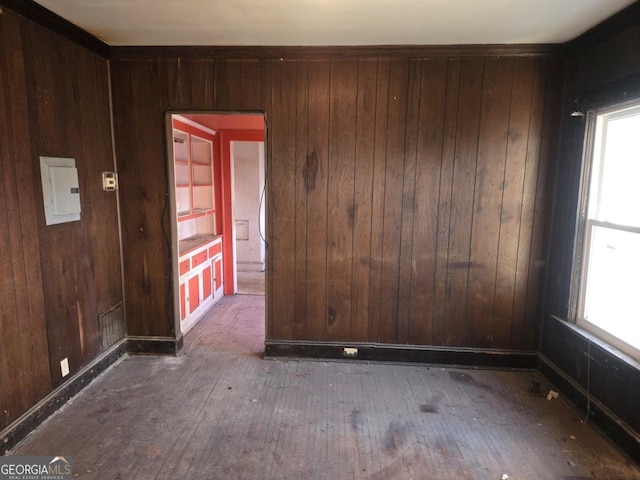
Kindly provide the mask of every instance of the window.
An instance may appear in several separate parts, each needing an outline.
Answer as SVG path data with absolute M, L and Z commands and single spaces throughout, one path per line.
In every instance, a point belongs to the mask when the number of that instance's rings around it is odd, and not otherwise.
M 629 107 L 597 112 L 589 117 L 591 122 L 588 134 L 592 146 L 589 163 L 586 167 L 585 184 L 586 195 L 583 221 L 584 231 L 581 281 L 577 320 L 578 324 L 634 358 L 640 361 L 640 103 Z

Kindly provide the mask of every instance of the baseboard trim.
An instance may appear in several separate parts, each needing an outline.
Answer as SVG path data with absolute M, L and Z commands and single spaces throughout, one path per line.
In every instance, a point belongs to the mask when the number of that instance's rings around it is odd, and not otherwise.
M 132 355 L 175 355 L 179 354 L 183 347 L 183 336 L 177 339 L 169 337 L 127 337 L 127 352 Z
M 559 368 L 550 360 L 540 353 L 538 370 L 549 380 L 579 409 L 589 415 L 588 420 L 593 423 L 619 447 L 631 460 L 640 466 L 640 437 L 611 411 L 595 398 L 589 396 L 588 392 Z
M 509 369 L 518 369 L 535 370 L 538 365 L 538 356 L 537 352 L 486 349 L 482 350 L 461 348 L 403 345 L 356 343 L 343 344 L 326 342 L 265 341 L 265 357 L 271 357 L 337 359 L 364 361 L 404 362 L 458 366 Z M 357 348 L 357 355 L 345 355 L 344 348 Z
M 95 360 L 28 410 L 0 433 L 2 444 L 2 456 L 13 448 L 31 432 L 63 406 L 101 374 L 127 353 L 127 339 L 123 339 Z

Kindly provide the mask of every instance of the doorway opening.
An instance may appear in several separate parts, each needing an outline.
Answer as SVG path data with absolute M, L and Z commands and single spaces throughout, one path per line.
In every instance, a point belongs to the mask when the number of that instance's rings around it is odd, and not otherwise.
M 256 141 L 232 141 L 231 146 L 231 158 L 233 185 L 233 203 L 236 261 L 237 294 L 265 295 L 265 271 L 266 253 L 264 203 L 265 187 L 264 142 Z
M 168 112 L 166 118 L 169 183 L 173 277 L 174 314 L 177 337 L 184 335 L 223 297 L 241 293 L 264 294 L 266 260 L 265 249 L 265 122 L 263 113 L 215 112 Z

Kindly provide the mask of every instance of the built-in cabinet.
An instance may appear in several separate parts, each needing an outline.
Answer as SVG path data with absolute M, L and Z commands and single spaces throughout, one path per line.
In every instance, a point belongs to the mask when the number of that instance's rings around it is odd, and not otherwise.
M 197 322 L 204 311 L 223 296 L 222 243 L 222 236 L 211 236 L 210 241 L 189 250 L 180 253 L 179 262 L 179 285 L 181 330 L 184 334 Z M 188 244 L 183 243 L 183 247 L 188 248 Z
M 222 237 L 217 230 L 216 212 L 216 183 L 214 163 L 215 132 L 193 124 L 174 115 L 173 124 L 173 138 L 175 193 L 177 223 L 179 284 L 179 311 L 182 334 L 186 333 L 199 319 L 205 310 L 223 296 Z

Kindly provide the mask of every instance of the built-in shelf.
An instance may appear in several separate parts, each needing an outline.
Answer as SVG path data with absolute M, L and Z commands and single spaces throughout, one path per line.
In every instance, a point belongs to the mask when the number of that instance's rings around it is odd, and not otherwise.
M 179 243 L 179 255 L 181 256 L 185 255 L 191 251 L 196 249 L 204 245 L 212 242 L 217 239 L 222 237 L 219 235 L 195 235 L 182 240 Z
M 198 129 L 190 128 L 185 131 L 174 128 L 173 132 L 174 142 L 174 151 L 175 193 L 178 222 L 178 237 L 179 241 L 198 235 L 215 235 L 215 212 L 213 164 L 213 138 L 204 131 L 200 134 Z

